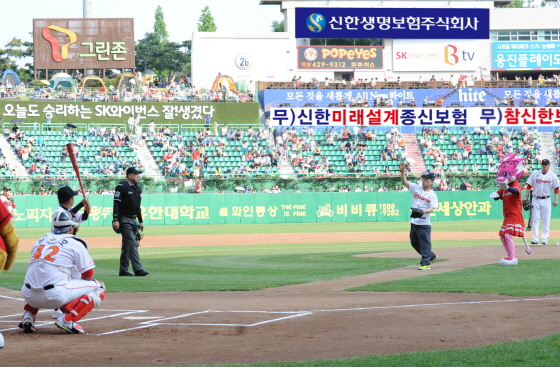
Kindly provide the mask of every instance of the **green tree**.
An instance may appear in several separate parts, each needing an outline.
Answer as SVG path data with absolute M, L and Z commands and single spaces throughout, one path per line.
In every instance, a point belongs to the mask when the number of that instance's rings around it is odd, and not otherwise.
M 24 57 L 29 57 L 33 55 L 33 44 L 30 42 L 25 42 L 18 38 L 14 38 L 6 44 L 3 48 L 0 48 L 0 70 L 17 70 L 17 64 L 15 59 L 20 59 Z
M 155 20 L 153 29 L 154 31 L 153 33 L 157 36 L 158 40 L 160 43 L 167 42 L 168 40 L 168 34 L 165 21 L 164 20 L 164 16 L 161 5 L 156 8 L 155 15 Z
M 215 32 L 217 31 L 217 27 L 214 19 L 210 12 L 210 9 L 207 5 L 202 11 L 202 13 L 197 24 L 198 32 Z
M 188 52 L 188 42 L 177 43 L 173 42 L 159 42 L 159 36 L 153 33 L 146 33 L 144 38 L 138 41 L 136 48 L 136 67 L 141 70 L 150 69 L 168 79 L 176 72 L 182 71 L 184 66 L 190 59 Z
M 285 24 L 284 20 L 280 21 L 273 20 L 271 27 L 272 28 L 272 32 L 285 32 Z

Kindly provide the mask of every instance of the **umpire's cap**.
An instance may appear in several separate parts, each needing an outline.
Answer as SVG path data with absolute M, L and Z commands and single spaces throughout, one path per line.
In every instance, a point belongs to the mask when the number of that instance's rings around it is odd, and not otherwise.
M 53 213 L 52 224 L 52 234 L 62 234 L 67 233 L 70 229 L 78 226 L 78 223 L 74 221 L 70 213 L 64 210 L 60 210 Z
M 134 167 L 129 167 L 126 171 L 126 175 L 131 174 L 140 174 L 144 171 L 139 170 Z
M 78 191 L 73 191 L 70 187 L 66 186 L 61 186 L 57 192 L 58 200 L 60 204 L 65 203 L 72 198 L 77 195 L 78 195 Z

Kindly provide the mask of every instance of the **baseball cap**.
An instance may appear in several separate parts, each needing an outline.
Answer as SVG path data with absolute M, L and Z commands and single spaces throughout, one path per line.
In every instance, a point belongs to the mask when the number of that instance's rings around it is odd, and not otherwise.
M 426 173 L 421 175 L 421 178 L 427 178 L 425 179 L 435 180 L 435 174 L 431 173 L 432 172 L 428 172 Z
M 66 186 L 63 186 L 58 189 L 57 194 L 59 203 L 65 203 L 72 198 L 77 195 L 78 195 L 78 191 L 74 191 L 70 187 Z
M 131 174 L 140 174 L 144 171 L 139 170 L 134 167 L 129 167 L 126 171 L 126 175 Z
M 12 190 L 8 187 L 4 187 L 3 190 L 4 191 L 10 191 Z
M 541 165 L 550 165 L 550 161 L 548 159 L 544 159 L 541 161 Z

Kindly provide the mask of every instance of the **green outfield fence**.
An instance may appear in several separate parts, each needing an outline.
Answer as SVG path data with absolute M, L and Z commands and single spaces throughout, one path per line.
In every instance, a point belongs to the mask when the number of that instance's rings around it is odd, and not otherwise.
M 157 225 L 220 224 L 344 222 L 402 222 L 408 220 L 410 211 L 411 195 L 407 192 L 329 193 L 307 193 L 205 194 L 158 194 L 144 195 L 142 202 L 142 211 L 145 225 Z M 490 191 L 450 191 L 438 193 L 440 208 L 432 214 L 432 221 L 442 221 L 496 219 L 502 219 L 502 203 L 489 198 Z M 14 213 L 16 227 L 46 227 L 50 226 L 53 209 L 58 205 L 56 196 L 25 195 L 14 197 L 17 206 Z M 92 206 L 90 217 L 83 226 L 110 226 L 112 219 L 113 195 L 91 195 L 89 199 Z M 554 207 L 552 214 L 552 218 L 559 218 L 560 208 Z

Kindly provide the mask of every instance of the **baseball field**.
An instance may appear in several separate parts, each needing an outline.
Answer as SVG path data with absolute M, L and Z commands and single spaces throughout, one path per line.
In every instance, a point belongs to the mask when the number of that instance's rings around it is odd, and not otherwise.
M 96 278 L 104 282 L 109 292 L 100 309 L 93 310 L 80 322 L 86 335 L 69 335 L 56 328 L 50 310 L 42 310 L 37 317 L 37 333 L 25 334 L 18 329 L 23 302 L 20 292 L 32 244 L 49 228 L 27 228 L 18 230 L 21 239 L 18 259 L 11 271 L 2 273 L 0 279 L 0 328 L 6 343 L 0 354 L 0 366 L 147 366 L 228 365 L 275 366 L 557 366 L 560 359 L 560 283 L 557 276 L 560 263 L 560 230 L 552 230 L 549 246 L 535 245 L 531 255 L 526 254 L 521 239 L 516 239 L 518 266 L 499 266 L 498 261 L 506 254 L 497 236 L 501 221 L 434 222 L 432 236 L 434 251 L 439 257 L 430 270 L 418 271 L 419 255 L 411 249 L 408 239 L 409 223 L 344 223 L 159 226 L 146 226 L 140 250 L 143 266 L 152 273 L 146 277 L 118 277 L 120 237 L 105 227 L 83 227 L 78 234 L 87 241 L 96 264 Z M 560 219 L 552 219 L 551 228 L 560 228 Z

